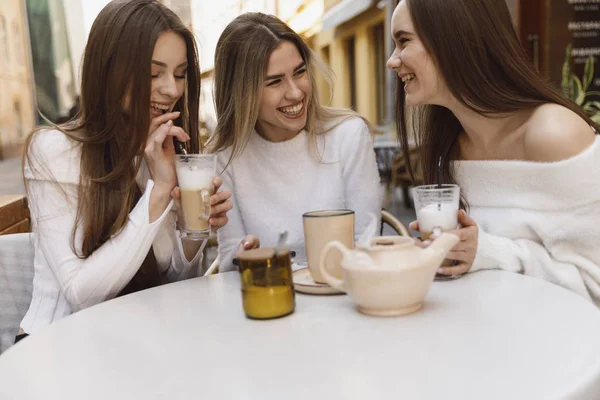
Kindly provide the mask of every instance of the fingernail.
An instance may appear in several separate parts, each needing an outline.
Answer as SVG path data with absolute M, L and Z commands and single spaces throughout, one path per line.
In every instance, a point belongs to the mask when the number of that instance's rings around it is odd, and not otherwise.
M 438 268 L 437 271 L 438 274 L 444 274 L 444 269 L 442 268 Z
M 215 224 L 215 220 L 211 218 L 210 220 L 209 218 L 209 222 L 212 226 L 213 225 Z
M 170 120 L 166 123 L 167 128 L 168 127 L 172 126 L 173 122 L 174 121 Z

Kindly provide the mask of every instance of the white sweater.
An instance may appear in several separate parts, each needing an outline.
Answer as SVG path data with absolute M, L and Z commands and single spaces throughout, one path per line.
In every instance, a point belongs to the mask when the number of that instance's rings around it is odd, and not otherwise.
M 295 262 L 306 262 L 304 243 L 302 214 L 309 211 L 328 209 L 351 209 L 355 211 L 355 235 L 362 233 L 370 221 L 369 212 L 379 216 L 381 204 L 379 178 L 371 136 L 365 122 L 358 118 L 354 117 L 346 120 L 326 134 L 318 136 L 318 145 L 323 161 L 316 159 L 309 151 L 308 135 L 306 131 L 301 132 L 291 140 L 275 143 L 266 140 L 254 131 L 243 153 L 233 161 L 222 174 L 223 186 L 232 190 L 234 207 L 228 214 L 230 222 L 218 232 L 220 271 L 233 270 L 232 260 L 242 238 L 247 234 L 253 234 L 259 237 L 262 247 L 274 247 L 281 230 L 288 230 L 288 247 L 296 252 Z M 218 153 L 219 172 L 223 170 L 232 152 L 230 148 Z
M 600 306 L 600 137 L 596 137 L 594 143 L 581 153 L 569 159 L 551 163 L 516 161 L 458 161 L 454 163 L 455 177 L 470 206 L 470 216 L 474 218 L 480 229 L 477 253 L 471 271 L 486 269 L 502 269 L 543 279 L 573 291 Z
M 76 311 L 99 303 L 117 295 L 135 275 L 152 246 L 164 282 L 180 280 L 197 274 L 202 255 L 202 247 L 191 262 L 186 260 L 176 228 L 176 213 L 171 210 L 173 201 L 155 222 L 149 224 L 149 197 L 154 184 L 150 179 L 147 167 L 143 165 L 137 178 L 138 184 L 144 193 L 129 215 L 129 219 L 124 229 L 105 243 L 85 260 L 78 258 L 71 248 L 71 236 L 75 220 L 78 197 L 77 193 L 80 171 L 81 146 L 57 130 L 47 130 L 38 133 L 30 146 L 32 165 L 27 164 L 24 171 L 28 184 L 28 198 L 33 226 L 35 251 L 33 292 L 30 307 L 21 324 L 25 332 L 32 333 L 53 322 Z M 81 249 L 82 231 L 78 229 L 75 241 L 76 248 Z

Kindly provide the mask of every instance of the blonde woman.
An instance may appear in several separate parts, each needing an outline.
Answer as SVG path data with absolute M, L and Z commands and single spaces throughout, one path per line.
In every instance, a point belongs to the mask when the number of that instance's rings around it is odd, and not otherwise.
M 366 121 L 350 110 L 321 106 L 315 80 L 315 67 L 321 65 L 308 47 L 296 33 L 276 17 L 259 13 L 247 13 L 238 17 L 227 26 L 218 41 L 215 58 L 215 93 L 218 122 L 215 136 L 211 142 L 217 152 L 222 171 L 223 187 L 233 190 L 233 208 L 228 215 L 229 223 L 218 232 L 221 270 L 233 269 L 232 260 L 237 252 L 261 245 L 274 246 L 280 231 L 288 230 L 288 246 L 297 253 L 296 262 L 306 261 L 301 215 L 309 210 L 330 209 L 351 209 L 355 211 L 357 236 L 362 233 L 369 221 L 369 213 L 380 214 L 379 179 L 370 132 Z

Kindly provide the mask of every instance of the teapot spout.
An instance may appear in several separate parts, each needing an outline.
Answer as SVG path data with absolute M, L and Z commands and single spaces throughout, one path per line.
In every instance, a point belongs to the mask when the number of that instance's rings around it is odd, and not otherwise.
M 459 238 L 457 235 L 449 233 L 442 233 L 439 237 L 434 240 L 424 251 L 424 257 L 428 260 L 428 264 L 435 264 L 437 268 L 442 262 L 450 250 L 459 242 Z

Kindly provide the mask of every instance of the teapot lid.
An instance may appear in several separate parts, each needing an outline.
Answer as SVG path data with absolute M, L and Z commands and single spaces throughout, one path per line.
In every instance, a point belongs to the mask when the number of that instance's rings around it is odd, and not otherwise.
M 373 251 L 383 251 L 394 250 L 405 247 L 408 247 L 414 244 L 414 242 L 412 238 L 404 236 L 379 236 L 371 239 L 369 243 L 369 247 L 362 247 L 362 249 Z

